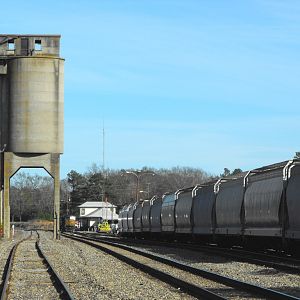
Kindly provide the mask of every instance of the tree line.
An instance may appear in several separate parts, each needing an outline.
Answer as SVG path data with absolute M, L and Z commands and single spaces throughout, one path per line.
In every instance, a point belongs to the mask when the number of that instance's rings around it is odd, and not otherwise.
M 219 178 L 219 176 L 212 175 L 199 168 L 183 167 L 175 167 L 168 169 L 164 168 L 158 169 L 145 167 L 138 171 L 139 182 L 137 187 L 137 178 L 133 173 L 138 172 L 134 169 L 126 170 L 116 170 L 108 169 L 104 170 L 93 164 L 86 173 L 80 173 L 74 170 L 69 171 L 66 179 L 61 180 L 61 215 L 78 215 L 79 211 L 78 206 L 87 201 L 107 201 L 120 207 L 127 203 L 134 202 L 138 199 L 150 199 L 155 195 L 161 196 L 166 192 L 170 192 Z M 51 220 L 53 217 L 53 203 L 54 187 L 53 179 L 49 176 L 32 175 L 22 172 L 18 172 L 14 177 L 11 183 L 10 197 L 11 213 L 11 221 L 26 221 L 34 219 L 46 219 Z M 236 168 L 232 173 L 226 167 L 221 177 L 232 175 L 241 170 Z
M 101 201 L 106 200 L 120 207 L 126 203 L 135 202 L 137 197 L 140 199 L 149 199 L 155 195 L 161 196 L 163 193 L 189 187 L 222 177 L 232 176 L 243 171 L 239 168 L 235 169 L 231 172 L 228 168 L 224 168 L 224 172 L 218 176 L 210 174 L 199 168 L 183 167 L 164 168 L 158 169 L 145 167 L 139 170 L 139 186 L 137 191 L 137 178 L 131 172 L 137 172 L 133 169 L 127 170 L 116 170 L 108 169 L 104 170 L 94 164 L 84 173 L 80 173 L 74 170 L 69 171 L 66 179 L 61 180 L 61 214 L 79 214 L 78 205 L 88 201 Z M 51 220 L 53 217 L 53 180 L 49 175 L 48 177 L 37 175 L 33 176 L 23 172 L 19 172 L 12 178 L 10 194 L 11 216 L 11 221 L 26 221 L 32 219 L 46 219 Z M 296 152 L 294 158 L 300 160 L 300 152 Z
M 13 178 L 11 183 L 10 194 L 10 203 L 11 221 L 25 221 L 33 219 L 49 219 L 49 220 L 53 218 L 53 193 L 54 185 L 53 180 L 49 175 L 49 177 L 37 175 L 33 176 L 23 172 L 18 172 Z
M 176 167 L 168 169 L 158 169 L 145 167 L 138 171 L 133 169 L 129 170 L 113 170 L 109 169 L 103 170 L 94 164 L 87 173 L 81 174 L 73 170 L 68 173 L 67 178 L 69 186 L 69 201 L 63 209 L 71 214 L 76 214 L 78 210 L 77 206 L 87 201 L 107 201 L 120 207 L 126 203 L 134 202 L 138 199 L 150 199 L 155 195 L 162 196 L 165 192 L 179 190 L 177 189 L 193 186 L 211 180 L 216 177 L 199 168 L 181 167 Z
M 87 201 L 107 201 L 120 207 L 127 203 L 132 203 L 139 199 L 150 199 L 155 195 L 161 196 L 166 192 L 171 192 L 180 189 L 193 186 L 223 177 L 231 176 L 242 172 L 241 168 L 237 168 L 232 171 L 224 167 L 224 173 L 217 175 L 213 175 L 199 168 L 183 167 L 164 168 L 158 169 L 145 167 L 138 171 L 139 182 L 137 188 L 137 178 L 134 174 L 137 170 L 132 169 L 126 170 L 103 169 L 94 164 L 84 173 L 80 173 L 74 170 L 69 171 L 66 179 L 61 180 L 61 215 L 78 215 L 79 211 L 78 206 Z M 46 219 L 51 220 L 53 217 L 53 195 L 54 191 L 53 180 L 50 176 L 30 175 L 23 172 L 19 172 L 14 177 L 11 184 L 10 196 L 11 216 L 11 221 L 26 221 L 32 219 Z M 296 152 L 294 159 L 300 159 L 300 152 Z

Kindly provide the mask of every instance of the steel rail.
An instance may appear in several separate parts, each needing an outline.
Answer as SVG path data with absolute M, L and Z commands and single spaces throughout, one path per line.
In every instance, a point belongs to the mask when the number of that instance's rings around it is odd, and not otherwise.
M 2 289 L 1 293 L 0 300 L 6 300 L 8 295 L 9 289 L 9 282 L 11 275 L 14 257 L 15 257 L 15 253 L 18 245 L 22 242 L 28 240 L 32 235 L 32 231 L 31 234 L 27 237 L 17 242 L 12 248 L 7 259 L 7 261 L 5 265 L 4 270 L 2 277 L 4 280 L 2 284 Z
M 2 289 L 1 296 L 0 300 L 6 300 L 8 295 L 9 286 L 9 282 L 11 275 L 13 261 L 17 247 L 18 244 L 22 242 L 21 241 L 19 242 L 13 246 L 8 257 L 6 265 L 3 276 L 5 277 L 5 278 Z
M 295 300 L 300 298 L 294 296 L 283 293 L 256 285 L 241 281 L 235 279 L 220 275 L 216 273 L 193 267 L 190 266 L 184 263 L 181 263 L 177 261 L 172 259 L 159 256 L 140 250 L 115 242 L 100 240 L 95 238 L 85 237 L 80 237 L 80 238 L 70 234 L 64 234 L 64 236 L 79 240 L 84 239 L 88 240 L 118 247 L 122 249 L 127 250 L 146 257 L 177 268 L 188 272 L 192 274 L 200 276 L 234 288 L 253 293 L 266 297 L 270 299 L 275 299 L 282 300 L 284 299 Z
M 40 240 L 39 233 L 36 234 L 38 234 L 38 238 L 35 244 L 38 253 L 43 260 L 43 261 L 46 265 L 48 269 L 48 272 L 53 280 L 56 286 L 57 290 L 60 294 L 60 298 L 62 299 L 69 300 L 75 300 L 75 299 L 71 292 L 63 280 L 55 270 L 53 266 L 50 262 L 50 261 L 40 246 Z
M 65 233 L 61 235 L 72 239 L 89 245 L 115 257 L 120 260 L 164 282 L 175 287 L 176 288 L 180 288 L 180 290 L 198 299 L 219 300 L 224 300 L 227 299 L 208 290 L 187 282 L 183 280 L 177 278 L 164 272 L 151 267 L 145 264 L 139 262 L 126 256 L 116 252 L 103 246 L 93 243 L 98 241 L 90 241 L 89 238 L 77 237 Z M 119 246 L 115 245 L 111 245 L 114 246 Z
M 289 257 L 283 254 L 284 253 L 278 254 L 274 254 L 274 250 L 272 254 L 271 251 L 272 250 L 262 250 L 266 252 L 258 251 L 260 252 L 255 252 L 252 250 L 242 249 L 238 249 L 233 247 L 229 250 L 237 253 L 239 252 L 243 253 L 246 255 L 254 255 L 258 257 L 265 258 L 269 258 L 282 262 L 283 259 L 285 262 L 297 265 L 300 267 L 300 261 L 298 258 L 294 258 L 290 256 Z
M 53 283 L 57 291 L 60 295 L 60 299 L 69 300 L 73 300 L 75 299 L 61 278 L 55 271 L 52 265 L 40 247 L 39 242 L 39 234 L 37 233 L 38 237 L 35 245 L 38 253 L 47 267 L 47 272 L 49 273 Z M 4 271 L 3 277 L 5 278 L 1 294 L 0 300 L 6 300 L 8 297 L 10 285 L 9 285 L 12 273 L 13 262 L 14 260 L 17 248 L 21 243 L 32 237 L 32 232 L 31 235 L 24 239 L 16 243 L 11 250 L 9 255 L 7 261 Z
M 128 244 L 128 242 L 134 244 L 153 245 L 170 247 L 177 248 L 184 248 L 189 250 L 196 251 L 208 252 L 209 254 L 213 253 L 223 257 L 228 257 L 233 258 L 237 261 L 253 263 L 257 265 L 273 268 L 277 270 L 282 271 L 293 274 L 300 274 L 300 261 L 290 258 L 282 257 L 260 253 L 243 250 L 235 249 L 223 248 L 210 246 L 206 246 L 193 244 L 173 242 L 173 243 L 149 240 L 143 240 L 129 239 L 123 240 L 121 239 L 117 242 L 121 243 Z M 293 264 L 299 266 L 294 266 L 288 265 L 281 263 L 283 262 Z M 97 237 L 97 239 L 102 240 L 107 240 L 107 238 L 103 237 Z M 278 261 L 280 262 L 269 261 L 274 260 Z
M 221 248 L 217 247 L 203 246 L 195 247 L 194 250 L 198 250 L 216 254 L 225 257 L 230 257 L 240 261 L 246 262 L 250 262 L 255 264 L 270 267 L 282 271 L 289 273 L 296 274 L 300 274 L 300 270 L 299 261 L 289 258 L 265 254 L 236 249 Z M 299 266 L 293 266 L 284 264 L 281 262 L 298 265 Z M 280 262 L 274 262 L 278 260 Z

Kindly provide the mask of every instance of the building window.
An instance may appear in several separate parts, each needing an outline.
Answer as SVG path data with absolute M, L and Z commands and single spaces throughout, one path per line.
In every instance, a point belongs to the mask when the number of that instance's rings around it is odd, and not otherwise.
M 81 208 L 80 214 L 83 215 L 85 215 L 85 208 Z
M 9 51 L 14 51 L 15 49 L 15 44 L 13 40 L 9 41 L 8 42 L 7 47 Z
M 41 51 L 42 49 L 41 40 L 35 40 L 35 46 L 34 50 L 37 51 Z

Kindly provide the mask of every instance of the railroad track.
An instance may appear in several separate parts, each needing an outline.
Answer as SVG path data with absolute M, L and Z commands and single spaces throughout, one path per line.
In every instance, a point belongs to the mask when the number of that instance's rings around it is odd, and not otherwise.
M 40 247 L 39 242 L 39 235 L 37 232 L 33 232 L 28 238 L 22 240 L 14 245 L 9 255 L 3 276 L 5 278 L 1 294 L 1 300 L 12 299 L 67 299 L 72 300 L 74 299 L 72 295 L 65 284 L 56 272 Z
M 288 273 L 295 274 L 300 274 L 300 260 L 294 259 L 290 257 L 280 256 L 274 255 L 258 252 L 249 251 L 241 249 L 228 248 L 224 248 L 215 246 L 206 246 L 194 244 L 177 242 L 168 242 L 148 240 L 126 238 L 122 238 L 118 239 L 113 237 L 98 236 L 92 233 L 78 233 L 84 236 L 96 237 L 100 240 L 118 240 L 119 243 L 135 245 L 152 245 L 167 247 L 178 248 L 182 249 L 182 248 L 194 251 L 206 253 L 210 255 L 213 254 L 223 257 L 233 259 L 236 261 L 245 262 L 272 268 L 276 270 L 281 271 Z
M 225 257 L 234 258 L 235 260 L 252 263 L 273 268 L 277 270 L 283 271 L 287 273 L 296 274 L 300 274 L 300 260 L 291 258 L 289 257 L 273 255 L 260 252 L 256 252 L 239 249 L 229 248 L 225 248 L 209 246 L 196 246 L 194 249 L 205 252 L 212 253 Z
M 259 299 L 263 298 L 272 299 L 299 299 L 299 298 L 273 290 L 265 288 L 207 271 L 192 267 L 188 265 L 169 258 L 163 257 L 113 241 L 101 240 L 89 237 L 84 237 L 70 233 L 62 235 L 77 241 L 82 242 L 110 254 L 126 263 L 139 269 L 177 288 L 190 295 L 199 299 L 227 299 L 246 298 Z

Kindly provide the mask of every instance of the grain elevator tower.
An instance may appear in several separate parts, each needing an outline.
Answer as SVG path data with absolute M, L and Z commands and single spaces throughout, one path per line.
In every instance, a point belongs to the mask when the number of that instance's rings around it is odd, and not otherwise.
M 63 152 L 63 109 L 64 95 L 63 91 L 64 83 L 64 59 L 59 57 L 60 43 L 60 35 L 16 35 L 2 34 L 0 38 L 0 121 L 0 148 L 1 152 L 0 161 L 1 198 L 0 205 L 0 221 L 3 225 L 4 237 L 10 238 L 10 208 L 9 201 L 10 179 L 21 167 L 43 167 L 54 180 L 54 238 L 59 238 L 59 215 L 60 193 L 60 156 Z

